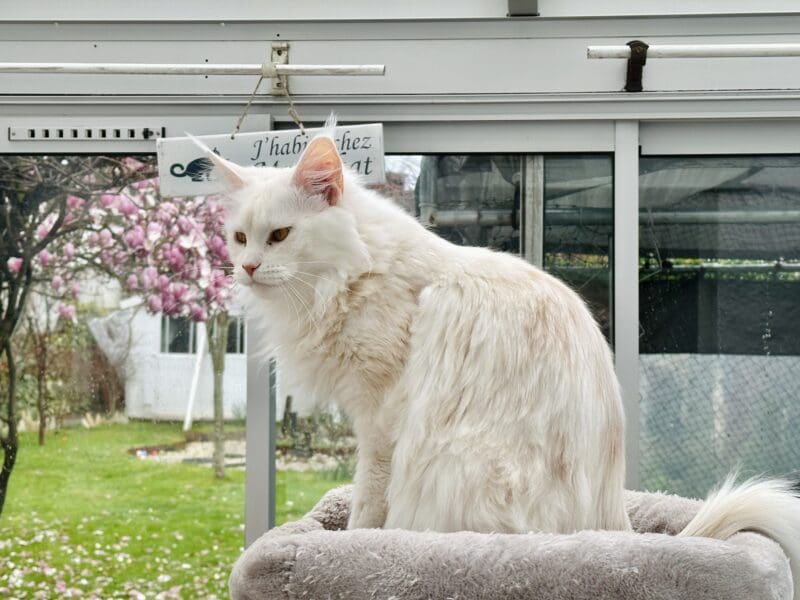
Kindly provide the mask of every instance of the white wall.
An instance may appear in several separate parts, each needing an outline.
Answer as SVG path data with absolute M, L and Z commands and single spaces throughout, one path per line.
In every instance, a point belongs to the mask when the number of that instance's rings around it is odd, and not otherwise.
M 183 420 L 185 416 L 197 354 L 162 353 L 160 336 L 161 317 L 147 314 L 143 309 L 138 309 L 131 323 L 131 345 L 126 364 L 125 397 L 126 415 L 133 418 L 164 420 Z M 245 416 L 246 392 L 246 359 L 244 354 L 227 354 L 223 382 L 224 412 L 226 419 L 241 419 Z M 213 418 L 213 377 L 210 357 L 206 351 L 202 363 L 198 390 L 192 415 L 194 420 L 209 420 Z M 313 403 L 301 395 L 293 394 L 293 410 L 304 416 L 311 414 Z M 279 379 L 277 395 L 277 418 L 282 419 L 285 397 L 292 391 L 281 389 Z M 205 335 L 204 326 L 200 324 L 197 331 L 198 337 Z
M 139 310 L 132 320 L 131 348 L 126 365 L 125 399 L 127 416 L 137 418 L 167 419 L 182 420 L 185 415 L 197 354 L 160 353 L 161 317 L 149 315 L 143 310 Z M 227 419 L 244 417 L 246 378 L 245 356 L 240 354 L 227 354 L 223 383 L 224 413 Z M 199 420 L 213 418 L 213 378 L 210 357 L 206 351 L 203 361 L 197 395 L 192 416 Z M 203 327 L 198 326 L 198 336 L 205 334 Z

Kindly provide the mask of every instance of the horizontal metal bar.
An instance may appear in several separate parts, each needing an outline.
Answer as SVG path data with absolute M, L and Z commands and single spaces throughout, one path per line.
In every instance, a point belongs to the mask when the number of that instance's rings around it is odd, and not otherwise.
M 265 65 L 259 64 L 165 64 L 121 63 L 0 63 L 0 73 L 39 73 L 62 74 L 111 74 L 144 75 L 263 75 Z M 314 65 L 280 64 L 268 65 L 270 68 L 274 67 L 276 73 L 281 76 L 330 75 L 364 76 L 371 75 L 385 75 L 385 65 Z
M 744 211 L 639 211 L 639 221 L 640 225 L 707 225 L 730 224 L 783 224 L 800 223 L 800 210 Z M 422 206 L 421 221 L 436 226 L 463 226 L 468 225 L 497 226 L 512 225 L 512 210 L 437 210 Z M 544 226 L 612 225 L 613 215 L 611 209 L 594 209 L 574 210 L 568 209 L 545 209 Z
M 725 44 L 651 45 L 647 51 L 647 58 L 709 58 L 732 57 L 789 57 L 800 56 L 800 44 L 793 43 L 773 44 Z M 587 46 L 587 57 L 591 59 L 598 59 L 617 58 L 626 59 L 630 58 L 630 47 L 626 45 L 613 45 L 609 46 Z
M 464 226 L 469 225 L 492 226 L 497 226 L 512 225 L 512 210 L 444 210 L 442 211 L 426 209 L 422 207 L 420 220 L 425 223 L 435 226 Z M 519 215 L 517 210 L 517 220 Z
M 800 272 L 800 263 L 788 263 L 779 261 L 774 263 L 745 263 L 737 264 L 715 263 L 702 263 L 691 265 L 672 265 L 668 267 L 662 267 L 657 264 L 649 267 L 645 266 L 640 267 L 640 271 L 648 273 L 663 272 L 779 272 Z M 609 270 L 609 266 L 584 266 L 562 265 L 548 265 L 545 259 L 545 266 L 548 271 L 558 273 L 585 274 L 590 275 Z
M 640 224 L 732 224 L 777 224 L 800 223 L 800 210 L 776 210 L 760 211 L 732 210 L 730 211 L 687 211 L 665 212 L 652 212 L 640 211 L 639 218 Z
M 750 272 L 800 272 L 800 264 L 778 261 L 774 263 L 741 263 L 737 264 L 717 263 L 702 263 L 691 265 L 672 265 L 668 267 L 659 267 L 658 265 L 648 268 L 642 266 L 642 271 L 655 272 L 661 271 L 668 272 L 741 272 L 745 273 Z

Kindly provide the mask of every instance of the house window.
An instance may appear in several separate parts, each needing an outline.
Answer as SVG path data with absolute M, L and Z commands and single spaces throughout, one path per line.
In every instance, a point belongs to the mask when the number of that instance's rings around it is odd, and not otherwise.
M 197 327 L 195 323 L 184 317 L 174 317 L 162 316 L 161 327 L 161 353 L 195 353 L 196 349 Z
M 228 332 L 226 352 L 230 354 L 243 354 L 245 351 L 245 323 L 243 317 L 230 317 L 228 324 Z

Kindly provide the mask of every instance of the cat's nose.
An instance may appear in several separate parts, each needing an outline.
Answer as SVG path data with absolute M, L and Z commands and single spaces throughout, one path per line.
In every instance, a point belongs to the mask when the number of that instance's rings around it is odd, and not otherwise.
M 259 268 L 260 264 L 253 265 L 251 264 L 243 264 L 243 268 L 248 274 L 252 279 L 252 277 L 254 272 Z

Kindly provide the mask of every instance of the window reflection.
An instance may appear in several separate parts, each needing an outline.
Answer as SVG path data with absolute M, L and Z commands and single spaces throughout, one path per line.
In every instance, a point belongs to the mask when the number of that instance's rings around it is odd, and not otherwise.
M 749 474 L 787 474 L 797 469 L 800 459 L 800 299 L 800 156 L 643 158 L 640 163 L 640 287 L 642 431 L 642 485 L 689 495 L 700 495 L 737 464 Z
M 570 284 L 588 304 L 607 338 L 611 339 L 611 245 L 613 234 L 613 205 L 612 160 L 610 156 L 596 155 L 544 156 L 544 268 Z

